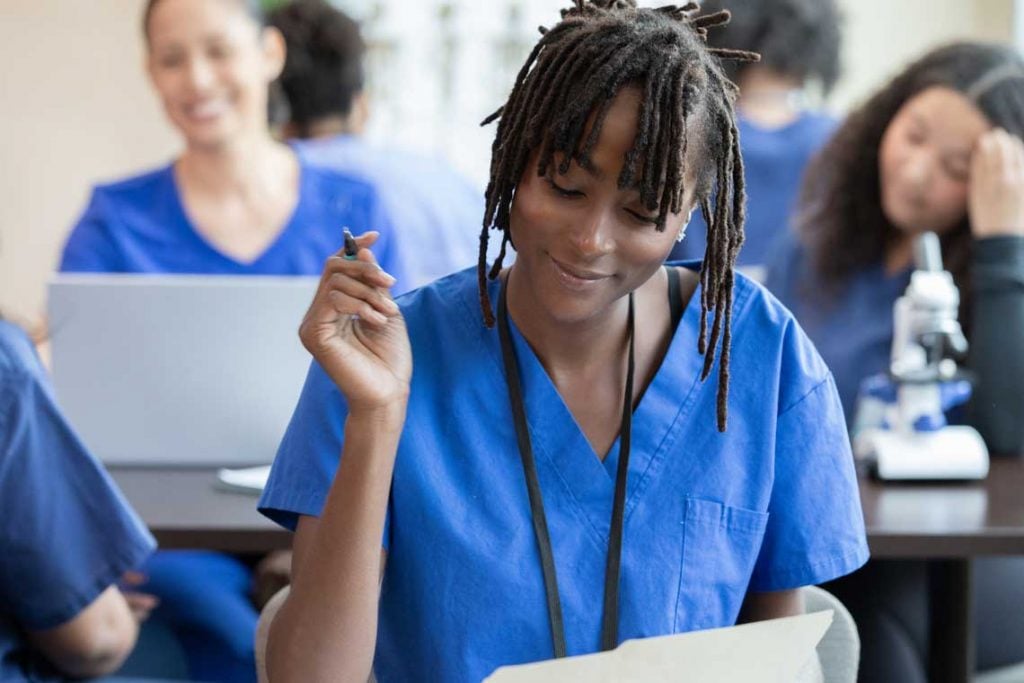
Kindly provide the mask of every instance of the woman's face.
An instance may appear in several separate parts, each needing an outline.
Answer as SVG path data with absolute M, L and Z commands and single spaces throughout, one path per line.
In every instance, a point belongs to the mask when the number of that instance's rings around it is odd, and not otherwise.
M 147 66 L 153 84 L 171 121 L 182 133 L 190 145 L 213 147 L 223 145 L 240 135 L 267 130 L 268 85 L 278 76 L 283 64 L 284 46 L 279 34 L 274 30 L 261 28 L 239 0 L 162 0 L 153 8 L 148 27 L 149 48 Z
M 903 233 L 913 235 L 928 231 L 943 233 L 958 225 L 966 214 L 970 161 L 976 142 L 991 126 L 985 116 L 966 98 L 955 90 L 944 87 L 931 87 L 921 92 L 906 102 L 891 121 L 882 138 L 879 154 L 880 187 L 883 210 L 888 220 Z
M 637 188 L 619 189 L 618 180 L 626 153 L 631 149 L 637 129 L 641 93 L 629 87 L 615 96 L 592 153 L 594 171 L 588 171 L 573 163 L 565 176 L 557 173 L 558 156 L 545 177 L 536 175 L 536 153 L 529 161 L 517 187 L 510 215 L 511 235 L 516 248 L 515 272 L 529 282 L 535 301 L 552 317 L 562 322 L 578 322 L 590 318 L 648 280 L 662 264 L 670 252 L 692 202 L 690 173 L 686 179 L 687 190 L 682 213 L 669 215 L 665 230 L 660 232 L 655 227 L 656 214 L 643 206 Z

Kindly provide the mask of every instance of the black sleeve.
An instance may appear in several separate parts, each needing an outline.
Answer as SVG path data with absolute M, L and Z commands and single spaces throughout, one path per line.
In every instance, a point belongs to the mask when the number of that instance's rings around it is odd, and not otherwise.
M 994 454 L 1024 454 L 1024 236 L 1002 236 L 975 240 L 972 263 L 971 342 L 968 366 L 976 375 L 975 394 L 968 408 L 969 422 L 977 428 Z

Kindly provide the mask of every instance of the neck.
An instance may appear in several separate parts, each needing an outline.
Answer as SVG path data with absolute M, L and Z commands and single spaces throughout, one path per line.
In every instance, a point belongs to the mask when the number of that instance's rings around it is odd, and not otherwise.
M 612 363 L 617 367 L 622 355 L 627 334 L 628 312 L 628 297 L 623 297 L 599 314 L 585 320 L 567 322 L 558 320 L 546 313 L 525 282 L 525 274 L 517 272 L 514 264 L 507 273 L 508 301 L 509 316 L 526 339 L 548 373 L 557 383 L 558 377 L 567 373 L 579 373 L 594 369 L 608 368 Z
M 801 90 L 800 82 L 763 69 L 750 68 L 744 75 L 740 83 L 740 97 L 738 106 L 745 118 L 762 127 L 771 128 L 781 127 L 793 122 L 799 117 L 801 107 L 799 103 Z
M 910 267 L 913 262 L 913 238 L 909 236 L 901 235 L 888 245 L 885 251 L 884 264 L 886 274 L 892 276 Z
M 256 140 L 248 140 L 243 144 L 229 144 L 216 147 L 190 146 L 182 155 L 176 164 L 178 172 L 191 186 L 209 194 L 220 194 L 233 193 L 250 196 L 276 189 L 272 186 L 282 177 L 280 170 L 282 166 L 292 165 L 296 163 L 293 153 L 285 146 L 267 137 Z
M 306 126 L 303 137 L 312 139 L 328 137 L 333 137 L 339 135 L 358 135 L 362 132 L 359 126 L 355 125 L 351 116 L 345 117 L 338 115 L 332 116 L 324 117 L 311 122 Z

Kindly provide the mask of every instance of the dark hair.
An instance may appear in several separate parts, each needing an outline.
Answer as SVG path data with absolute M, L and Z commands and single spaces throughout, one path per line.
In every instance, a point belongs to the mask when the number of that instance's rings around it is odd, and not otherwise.
M 708 44 L 713 47 L 730 46 L 759 53 L 763 65 L 783 75 L 801 81 L 818 81 L 826 94 L 831 90 L 840 75 L 841 21 L 840 11 L 835 0 L 727 0 L 710 0 L 701 5 L 706 12 L 719 11 L 727 4 L 734 17 L 726 27 L 709 35 Z M 738 80 L 748 65 L 742 63 L 725 64 L 726 74 L 733 80 Z
M 295 0 L 269 13 L 268 22 L 282 33 L 287 45 L 286 63 L 279 80 L 289 103 L 292 123 L 298 126 L 300 138 L 305 136 L 303 129 L 319 119 L 331 116 L 346 116 L 350 113 L 355 96 L 364 89 L 365 78 L 363 64 L 365 45 L 356 22 L 323 0 Z
M 258 24 L 262 26 L 264 22 L 264 16 L 261 3 L 257 0 L 232 0 L 244 6 L 247 12 Z M 147 0 L 143 13 L 142 22 L 142 28 L 144 37 L 149 43 L 149 27 L 152 14 L 157 4 L 159 4 L 160 0 Z
M 968 98 L 991 123 L 1019 136 L 1024 135 L 1024 60 L 1010 47 L 977 43 L 957 43 L 934 50 L 913 63 L 853 112 L 810 165 L 805 176 L 796 223 L 802 242 L 808 247 L 813 267 L 825 285 L 824 293 L 834 292 L 853 272 L 880 261 L 899 231 L 889 222 L 882 208 L 878 152 L 886 129 L 903 105 L 924 90 L 937 86 L 953 89 Z M 943 259 L 961 290 L 961 304 L 970 302 L 968 270 L 971 236 L 967 215 L 960 223 L 942 237 Z M 961 319 L 970 322 L 965 309 L 962 304 Z
M 625 87 L 635 85 L 643 91 L 637 134 L 618 181 L 619 187 L 638 187 L 643 205 L 658 213 L 656 229 L 664 231 L 667 215 L 682 210 L 684 168 L 688 141 L 700 144 L 705 158 L 694 193 L 708 226 L 708 248 L 700 272 L 702 309 L 698 351 L 705 356 L 702 380 L 710 374 L 717 344 L 721 340 L 717 412 L 718 429 L 724 432 L 726 425 L 734 261 L 743 239 L 744 201 L 743 169 L 733 107 L 736 89 L 722 70 L 718 58 L 756 60 L 754 53 L 705 47 L 707 29 L 729 21 L 729 12 L 700 15 L 697 3 L 640 10 L 632 0 L 575 0 L 572 7 L 561 11 L 562 20 L 550 29 L 541 28 L 542 36 L 518 74 L 506 104 L 482 123 L 500 119 L 494 143 L 478 261 L 480 301 L 486 326 L 495 323 L 485 282 L 498 276 L 510 238 L 510 216 L 516 188 L 533 154 L 538 153 L 537 175 L 547 174 L 556 154 L 564 155 L 556 169 L 565 175 L 573 160 L 584 168 L 592 167 L 590 156 L 615 95 Z M 500 254 L 488 273 L 486 261 L 489 228 L 503 232 Z M 708 340 L 707 313 L 715 314 Z M 714 187 L 717 191 L 714 208 L 710 203 Z M 691 124 L 698 127 L 692 134 L 686 127 Z

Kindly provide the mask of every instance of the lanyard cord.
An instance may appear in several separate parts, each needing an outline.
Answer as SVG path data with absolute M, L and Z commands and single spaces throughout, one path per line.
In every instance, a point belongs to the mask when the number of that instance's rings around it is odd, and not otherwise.
M 565 657 L 567 653 L 563 617 L 558 589 L 556 571 L 540 486 L 532 449 L 517 361 L 508 322 L 506 281 L 502 285 L 499 297 L 498 324 L 502 353 L 517 439 L 529 496 L 533 525 L 542 567 L 555 658 Z M 613 502 L 606 567 L 600 648 L 607 651 L 618 645 L 618 599 L 627 476 L 631 442 L 632 400 L 635 362 L 634 353 L 634 298 L 631 292 L 629 296 L 628 327 L 629 348 L 620 433 L 620 451 Z

